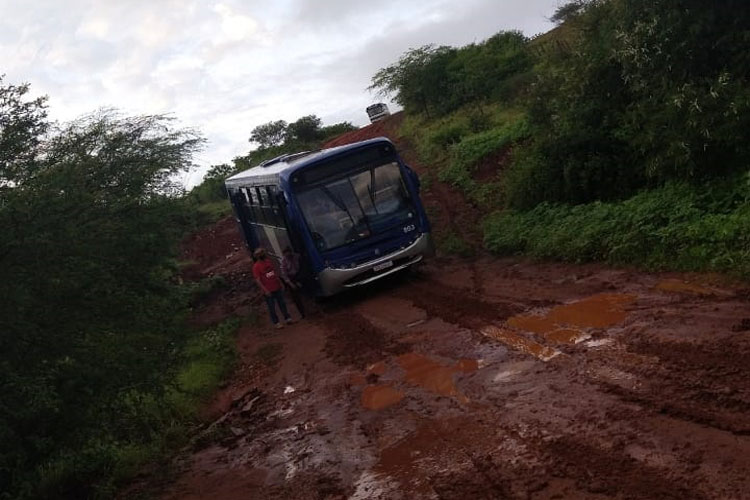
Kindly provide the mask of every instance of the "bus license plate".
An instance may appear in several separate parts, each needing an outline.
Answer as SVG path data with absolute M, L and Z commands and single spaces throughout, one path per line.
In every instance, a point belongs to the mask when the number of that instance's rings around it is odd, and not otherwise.
M 374 272 L 378 272 L 391 267 L 393 266 L 393 261 L 388 261 L 377 265 L 372 268 Z

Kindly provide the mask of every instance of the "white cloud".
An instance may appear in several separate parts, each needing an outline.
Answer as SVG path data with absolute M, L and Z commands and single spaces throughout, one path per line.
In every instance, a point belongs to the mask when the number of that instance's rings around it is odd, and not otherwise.
M 64 121 L 101 107 L 117 107 L 125 113 L 171 113 L 184 125 L 202 130 L 210 144 L 198 160 L 205 164 L 226 162 L 249 149 L 247 139 L 252 128 L 271 119 L 292 120 L 314 112 L 328 123 L 345 120 L 361 125 L 368 121 L 363 109 L 375 99 L 365 89 L 377 69 L 396 60 L 406 49 L 429 43 L 460 45 L 483 39 L 502 29 L 520 29 L 530 35 L 550 29 L 545 17 L 553 12 L 558 0 L 467 0 L 460 2 L 441 0 L 421 0 L 408 3 L 394 0 L 282 0 L 271 2 L 244 0 L 41 0 L 23 3 L 12 0 L 0 0 L 0 53 L 4 54 L 0 69 L 11 82 L 29 81 L 34 92 L 49 94 L 51 117 Z M 192 174 L 190 183 L 198 182 L 200 175 Z
M 220 31 L 223 38 L 228 41 L 236 42 L 254 37 L 258 32 L 259 25 L 257 21 L 251 17 L 237 13 L 230 7 L 222 3 L 213 6 L 213 11 L 217 13 L 221 18 Z

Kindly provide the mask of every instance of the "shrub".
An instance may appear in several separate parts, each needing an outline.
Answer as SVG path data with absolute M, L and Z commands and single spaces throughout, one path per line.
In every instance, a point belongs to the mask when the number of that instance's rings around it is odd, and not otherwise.
M 526 212 L 509 211 L 492 215 L 485 222 L 485 244 L 491 251 L 501 254 L 521 254 L 579 262 L 601 260 L 616 264 L 634 264 L 654 269 L 726 271 L 750 277 L 750 190 L 745 183 L 729 191 L 722 182 L 701 190 L 687 184 L 671 184 L 659 189 L 643 192 L 625 201 L 613 203 L 598 202 L 574 206 L 543 203 Z
M 481 205 L 487 204 L 490 199 L 499 195 L 499 185 L 491 183 L 478 183 L 473 177 L 477 164 L 490 155 L 507 147 L 528 135 L 528 128 L 525 120 L 521 119 L 481 133 L 468 136 L 451 148 L 449 162 L 439 170 L 438 178 L 463 190 L 466 195 L 475 202 Z

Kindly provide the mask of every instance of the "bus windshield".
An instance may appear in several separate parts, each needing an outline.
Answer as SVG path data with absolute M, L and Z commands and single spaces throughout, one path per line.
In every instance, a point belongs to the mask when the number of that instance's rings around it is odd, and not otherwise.
M 414 217 L 414 209 L 403 181 L 398 163 L 392 162 L 329 181 L 298 193 L 297 198 L 318 249 L 322 251 L 331 249 L 366 238 L 397 226 Z

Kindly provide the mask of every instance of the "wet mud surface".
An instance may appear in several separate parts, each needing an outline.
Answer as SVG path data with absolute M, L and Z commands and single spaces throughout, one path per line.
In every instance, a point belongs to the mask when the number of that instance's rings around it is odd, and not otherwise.
M 715 276 L 641 273 L 598 266 L 540 263 L 510 258 L 434 259 L 418 272 L 400 275 L 317 305 L 311 302 L 308 319 L 278 331 L 271 328 L 249 275 L 249 260 L 230 218 L 185 242 L 186 279 L 203 279 L 220 273 L 226 284 L 195 307 L 195 322 L 206 325 L 233 314 L 242 317 L 257 309 L 261 324 L 245 323 L 236 338 L 241 361 L 233 378 L 206 408 L 206 424 L 175 464 L 180 473 L 156 495 L 164 499 L 652 499 L 750 499 L 750 289 Z M 451 231 L 480 248 L 479 213 L 451 188 L 435 181 L 423 197 L 436 231 Z M 341 139 L 346 142 L 376 135 L 390 135 L 415 171 L 424 172 L 409 147 L 393 135 L 402 116 L 397 115 Z
M 648 275 L 593 266 L 569 266 L 483 258 L 476 262 L 438 258 L 416 274 L 400 276 L 342 299 L 325 302 L 306 320 L 278 332 L 265 324 L 243 328 L 237 343 L 249 364 L 264 345 L 280 345 L 278 361 L 260 377 L 234 380 L 221 399 L 225 407 L 191 451 L 180 459 L 180 476 L 162 492 L 162 498 L 176 498 L 527 499 L 604 499 L 609 498 L 742 499 L 750 495 L 750 337 L 740 327 L 748 316 L 748 299 L 728 285 L 701 282 L 700 276 Z M 674 287 L 675 279 L 690 286 Z

